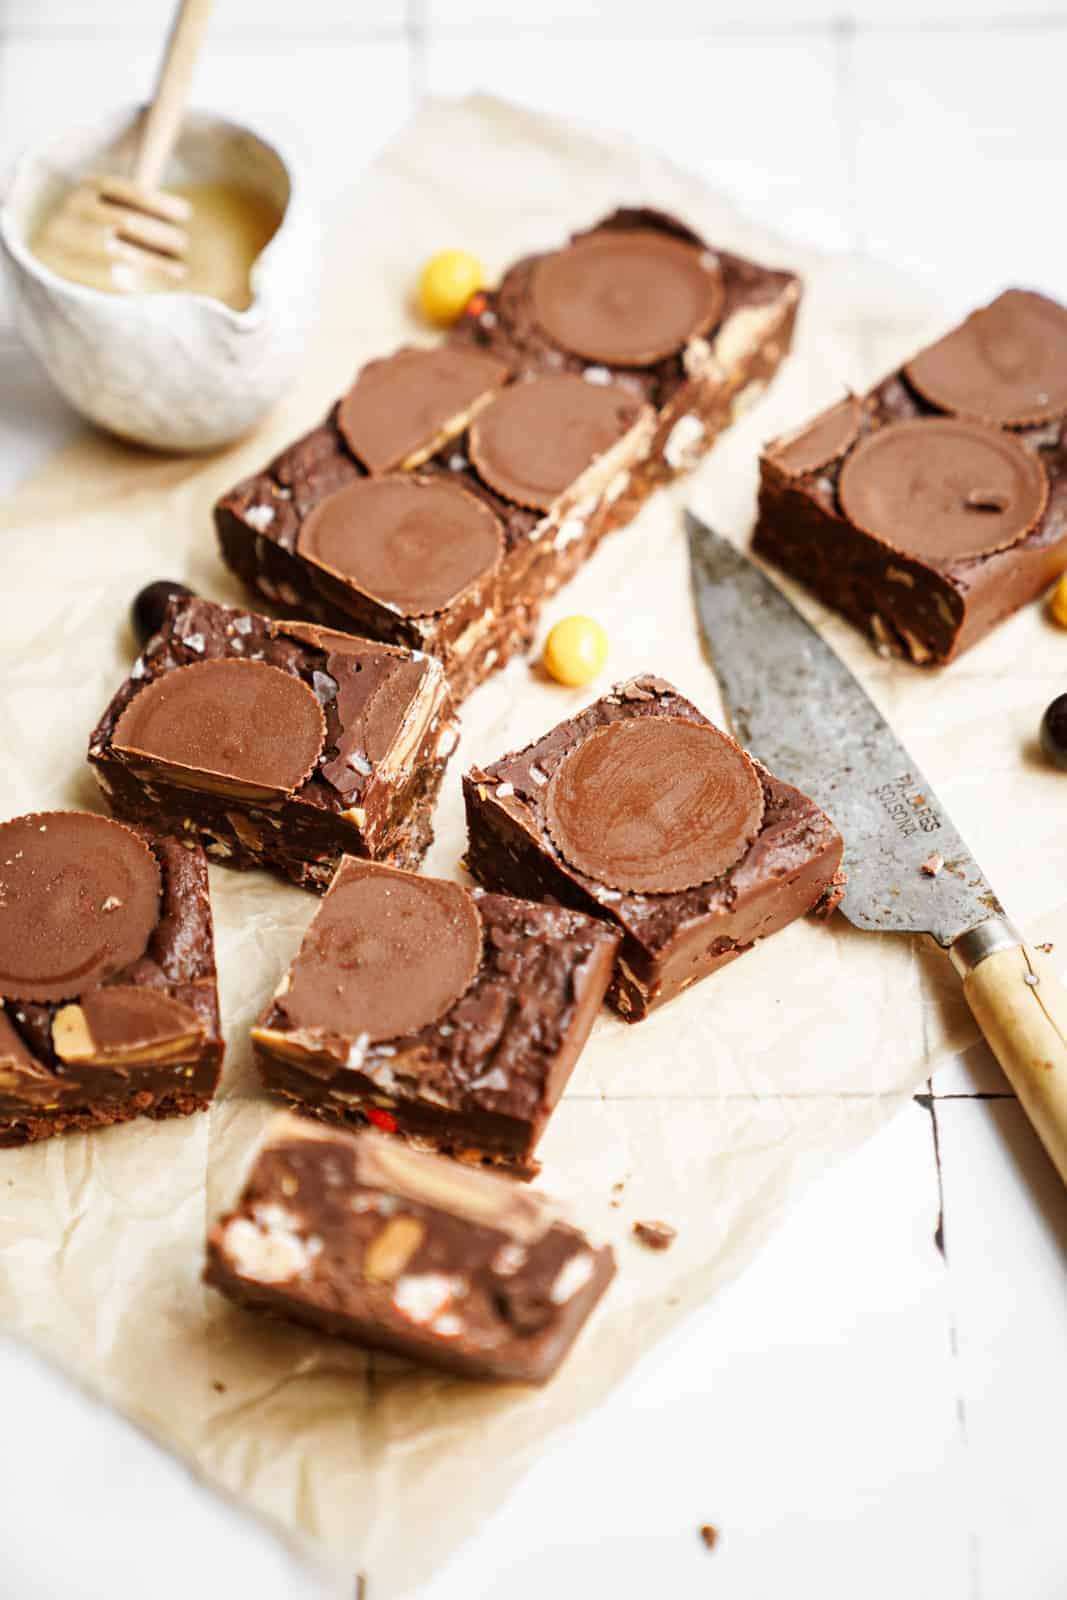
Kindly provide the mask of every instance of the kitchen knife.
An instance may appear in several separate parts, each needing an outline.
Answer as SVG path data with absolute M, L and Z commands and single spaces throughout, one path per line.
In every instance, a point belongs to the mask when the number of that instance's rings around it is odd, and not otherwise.
M 776 586 L 734 546 L 687 512 L 693 591 L 701 628 L 737 739 L 777 776 L 803 790 L 831 816 L 844 838 L 848 881 L 840 909 L 857 928 L 878 932 L 929 935 L 946 950 L 962 980 L 969 1007 L 1063 1179 L 1067 1183 L 1067 992 L 1031 954 L 920 770 L 854 676 Z

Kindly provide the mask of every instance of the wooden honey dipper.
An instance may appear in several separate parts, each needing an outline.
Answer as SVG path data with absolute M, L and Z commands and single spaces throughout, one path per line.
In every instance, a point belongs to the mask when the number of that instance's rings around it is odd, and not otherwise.
M 189 202 L 158 187 L 178 134 L 199 49 L 212 8 L 212 0 L 181 0 L 169 37 L 152 101 L 144 116 L 137 155 L 131 177 L 88 175 L 74 188 L 42 230 L 35 252 L 61 275 L 90 286 L 124 293 L 180 287 L 185 276 L 188 239 L 185 228 L 192 211 Z

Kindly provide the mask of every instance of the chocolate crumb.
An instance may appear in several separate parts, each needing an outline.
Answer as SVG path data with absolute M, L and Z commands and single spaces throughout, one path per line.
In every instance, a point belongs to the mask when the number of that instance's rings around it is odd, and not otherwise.
M 1054 948 L 1053 942 L 1049 941 L 1036 944 L 1036 949 L 1045 954 L 1051 954 Z
M 935 851 L 920 864 L 920 871 L 929 877 L 936 877 L 943 869 L 945 864 L 943 856 Z
M 707 1549 L 714 1549 L 718 1543 L 719 1535 L 717 1528 L 709 1523 L 701 1526 L 699 1531 L 700 1537 Z
M 633 1224 L 633 1235 L 648 1248 L 657 1251 L 663 1251 L 670 1247 L 677 1235 L 677 1230 L 668 1224 L 660 1221 L 638 1221 Z
M 213 1380 L 212 1387 L 215 1392 L 220 1394 L 225 1393 L 225 1384 L 219 1380 Z

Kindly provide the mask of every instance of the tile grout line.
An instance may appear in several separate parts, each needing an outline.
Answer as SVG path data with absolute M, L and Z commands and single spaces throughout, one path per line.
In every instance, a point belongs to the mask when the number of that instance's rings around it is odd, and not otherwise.
M 834 22 L 832 29 L 834 60 L 836 123 L 845 173 L 845 212 L 851 249 L 854 254 L 862 254 L 863 232 L 860 222 L 858 172 L 858 125 L 855 91 L 857 25 L 853 17 L 841 17 Z
M 425 94 L 426 78 L 426 57 L 427 27 L 425 13 L 425 0 L 406 0 L 406 11 L 404 27 L 404 37 L 407 45 L 409 90 L 413 111 L 417 110 Z

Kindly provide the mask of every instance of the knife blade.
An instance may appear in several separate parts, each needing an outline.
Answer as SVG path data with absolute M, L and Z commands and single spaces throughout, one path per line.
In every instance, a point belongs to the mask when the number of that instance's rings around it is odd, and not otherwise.
M 737 740 L 775 774 L 813 798 L 833 819 L 845 841 L 844 866 L 849 878 L 840 909 L 855 926 L 868 931 L 929 935 L 948 951 L 962 978 L 971 1009 L 1067 1183 L 1067 996 L 1049 973 L 1041 971 L 930 784 L 854 675 L 772 581 L 731 543 L 687 511 L 693 593 L 702 636 L 720 684 Z

